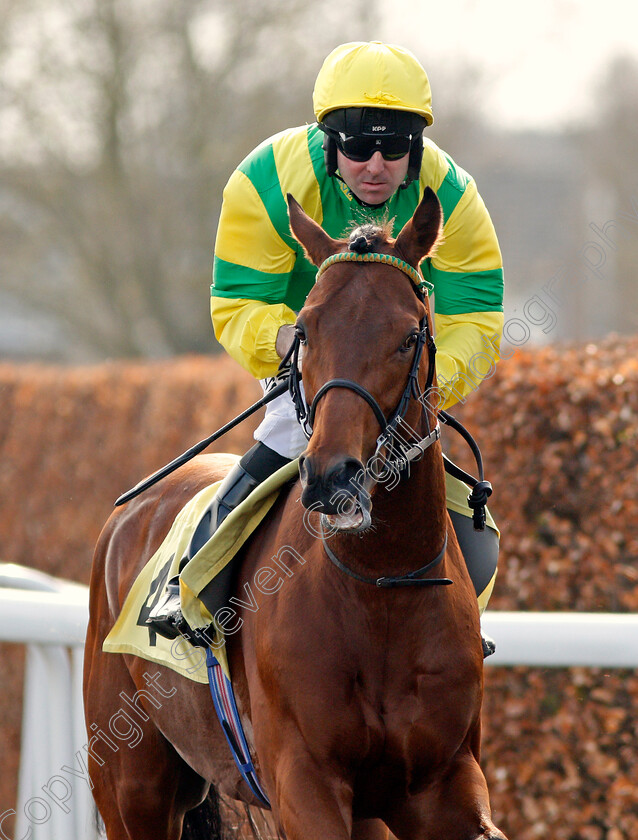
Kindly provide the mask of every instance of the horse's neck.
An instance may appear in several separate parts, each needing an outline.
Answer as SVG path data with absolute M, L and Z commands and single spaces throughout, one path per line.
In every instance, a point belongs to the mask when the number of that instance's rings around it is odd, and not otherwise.
M 379 522 L 388 524 L 386 540 L 399 547 L 411 545 L 419 558 L 425 558 L 424 563 L 437 554 L 445 538 L 447 518 L 446 503 L 445 476 L 440 443 L 436 442 L 424 451 L 423 457 L 410 463 L 409 478 L 404 478 L 395 486 L 378 487 L 375 500 Z M 412 402 L 406 416 L 406 428 L 418 430 L 424 438 L 436 424 L 435 418 L 427 417 L 420 405 Z
M 413 536 L 419 551 L 423 552 L 423 543 L 424 537 L 429 544 L 440 545 L 444 539 L 447 519 L 446 506 L 445 478 L 440 447 L 438 443 L 428 449 L 422 458 L 411 463 L 409 479 L 404 478 L 394 487 L 380 487 L 375 500 L 380 520 L 390 525 L 389 531 L 404 544 L 409 535 Z M 401 535 L 396 533 L 398 528 L 407 528 Z

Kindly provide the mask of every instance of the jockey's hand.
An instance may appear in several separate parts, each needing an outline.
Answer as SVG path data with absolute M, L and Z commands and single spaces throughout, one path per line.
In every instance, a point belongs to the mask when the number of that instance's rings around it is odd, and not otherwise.
M 278 356 L 283 359 L 286 355 L 294 339 L 295 331 L 294 333 L 295 328 L 293 324 L 285 324 L 280 327 L 277 334 L 275 349 Z

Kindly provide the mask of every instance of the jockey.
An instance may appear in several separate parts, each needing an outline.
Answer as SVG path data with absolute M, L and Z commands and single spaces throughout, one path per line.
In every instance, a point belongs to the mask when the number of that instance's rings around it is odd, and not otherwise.
M 433 121 L 430 86 L 425 70 L 409 50 L 379 42 L 342 44 L 327 56 L 316 79 L 313 100 L 316 123 L 288 129 L 263 142 L 237 167 L 225 189 L 215 248 L 211 308 L 215 336 L 229 354 L 260 381 L 265 391 L 274 384 L 278 368 L 292 341 L 296 318 L 315 280 L 316 270 L 291 234 L 285 197 L 290 192 L 331 237 L 341 238 L 358 223 L 392 221 L 394 236 L 413 215 L 426 186 L 436 191 L 444 212 L 444 238 L 435 255 L 421 263 L 423 276 L 435 286 L 436 372 L 444 410 L 463 399 L 494 371 L 503 324 L 503 280 L 502 259 L 492 223 L 472 177 L 422 133 Z M 261 482 L 304 450 L 307 442 L 287 392 L 268 404 L 264 419 L 255 432 L 256 444 L 242 457 L 221 484 L 215 500 L 195 532 L 188 554 L 191 558 L 225 518 Z M 495 581 L 499 534 L 494 527 L 474 532 L 469 510 L 462 512 L 448 508 L 483 609 Z M 172 586 L 173 596 L 157 606 L 149 621 L 161 634 L 163 619 L 175 609 L 177 586 Z

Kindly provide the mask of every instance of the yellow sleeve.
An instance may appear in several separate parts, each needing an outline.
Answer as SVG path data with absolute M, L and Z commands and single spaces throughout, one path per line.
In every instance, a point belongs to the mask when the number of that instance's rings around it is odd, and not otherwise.
M 437 356 L 436 365 L 438 396 L 438 408 L 447 409 L 458 402 L 465 402 L 465 398 L 473 391 L 477 389 L 483 380 L 491 378 L 495 371 L 495 366 L 499 358 L 499 351 L 504 319 L 501 311 L 481 311 L 452 315 L 435 314 Z
M 256 378 L 260 379 L 275 375 L 281 360 L 274 349 L 279 328 L 285 324 L 294 324 L 297 316 L 294 311 L 284 304 L 269 304 L 259 301 L 218 297 L 212 296 L 211 301 L 211 315 L 216 338 L 229 354 Z

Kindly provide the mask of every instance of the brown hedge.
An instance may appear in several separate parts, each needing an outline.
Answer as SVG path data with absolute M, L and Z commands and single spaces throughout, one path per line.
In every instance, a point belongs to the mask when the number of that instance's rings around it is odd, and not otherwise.
M 491 506 L 503 533 L 500 575 L 490 606 L 497 609 L 626 612 L 638 609 L 638 481 L 638 339 L 610 338 L 598 344 L 517 351 L 456 413 L 478 437 L 495 492 Z M 88 582 L 92 547 L 117 495 L 225 422 L 259 396 L 258 386 L 229 359 L 193 357 L 152 364 L 112 363 L 82 368 L 0 365 L 0 535 L 4 562 L 16 562 L 73 580 Z M 637 677 L 630 671 L 574 668 L 564 669 L 488 668 L 486 686 L 483 759 L 497 823 L 512 839 L 529 840 L 550 833 L 557 840 L 633 840 L 638 830 Z M 1 741 L 4 773 L 0 777 L 0 813 L 13 805 L 18 754 L 22 656 L 20 649 L 4 644 Z M 249 447 L 256 421 L 249 421 L 210 450 L 240 452 Z M 473 470 L 465 449 L 446 432 L 446 443 L 453 458 Z

